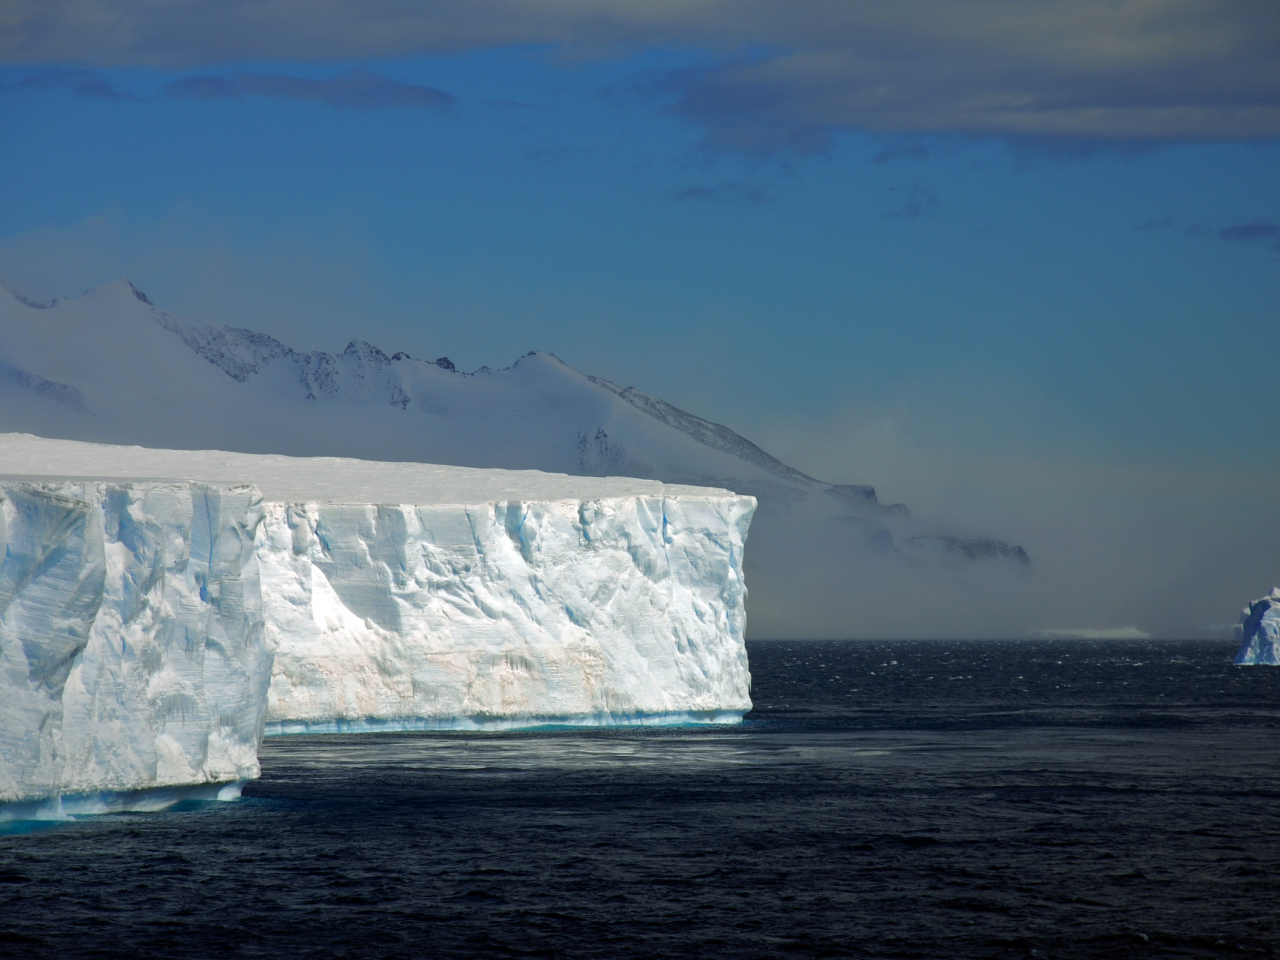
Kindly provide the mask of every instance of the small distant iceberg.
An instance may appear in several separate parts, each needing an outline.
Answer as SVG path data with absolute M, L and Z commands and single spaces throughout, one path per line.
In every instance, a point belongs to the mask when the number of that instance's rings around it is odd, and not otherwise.
M 1249 604 L 1242 612 L 1239 624 L 1235 628 L 1236 639 L 1242 643 L 1234 661 L 1235 665 L 1267 665 L 1280 666 L 1280 587 L 1275 587 L 1268 595 Z
M 1105 628 L 1049 629 L 1035 631 L 1030 635 L 1032 639 L 1053 640 L 1144 640 L 1152 638 L 1150 634 L 1133 627 Z

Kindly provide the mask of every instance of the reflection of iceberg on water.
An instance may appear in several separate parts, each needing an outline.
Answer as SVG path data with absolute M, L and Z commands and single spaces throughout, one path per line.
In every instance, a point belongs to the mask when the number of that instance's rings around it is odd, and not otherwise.
M 1267 596 L 1252 602 L 1242 612 L 1240 621 L 1235 630 L 1237 640 L 1242 643 L 1233 663 L 1239 665 L 1280 665 L 1280 587 L 1276 587 Z

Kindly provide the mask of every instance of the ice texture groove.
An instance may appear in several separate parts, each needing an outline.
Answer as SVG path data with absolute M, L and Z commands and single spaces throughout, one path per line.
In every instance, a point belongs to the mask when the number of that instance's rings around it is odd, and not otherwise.
M 583 501 L 503 501 L 482 505 L 268 504 L 259 552 L 268 632 L 276 653 L 268 718 L 273 732 L 339 728 L 333 721 L 403 721 L 403 726 L 505 727 L 542 722 L 641 722 L 646 718 L 737 720 L 750 706 L 741 557 L 754 502 L 747 497 L 635 497 Z
M 255 538 L 263 516 L 259 492 L 249 484 L 222 485 L 188 482 L 85 480 L 29 480 L 0 478 L 3 560 L 0 569 L 0 801 L 243 780 L 257 776 L 271 658 L 264 635 Z
M 1236 639 L 1242 643 L 1234 661 L 1238 665 L 1265 665 L 1280 666 L 1280 587 L 1275 587 L 1269 595 L 1251 603 L 1242 612 L 1240 621 L 1236 628 Z

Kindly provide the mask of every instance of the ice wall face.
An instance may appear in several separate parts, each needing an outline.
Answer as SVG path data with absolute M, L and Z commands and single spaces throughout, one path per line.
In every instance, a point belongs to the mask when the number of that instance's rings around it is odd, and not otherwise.
M 275 653 L 268 697 L 264 682 L 262 703 L 274 730 L 531 725 L 545 721 L 600 723 L 736 719 L 750 707 L 745 628 L 744 547 L 757 502 L 726 490 L 627 478 L 599 478 L 410 463 L 148 449 L 0 434 L 0 462 L 29 474 L 76 475 L 91 468 L 101 477 L 184 476 L 225 488 L 229 477 L 252 481 L 263 497 L 255 545 L 266 647 Z M 252 540 L 247 522 L 239 530 L 239 550 Z
M 1237 639 L 1243 643 L 1233 662 L 1238 665 L 1280 665 L 1280 586 L 1272 590 L 1269 596 L 1253 602 L 1243 610 L 1239 624 L 1236 628 Z
M 261 495 L 252 485 L 146 481 L 0 479 L 3 561 L 0 565 L 0 800 L 9 801 L 69 794 L 231 781 L 255 776 L 272 660 L 264 638 L 255 541 L 262 519 Z
M 473 506 L 269 504 L 259 550 L 268 634 L 276 649 L 268 713 L 271 728 L 281 732 L 378 726 L 510 726 L 546 721 L 619 723 L 665 719 L 732 720 L 750 709 L 742 567 L 743 547 L 755 500 L 728 495 L 699 498 L 650 496 L 589 500 L 503 501 Z

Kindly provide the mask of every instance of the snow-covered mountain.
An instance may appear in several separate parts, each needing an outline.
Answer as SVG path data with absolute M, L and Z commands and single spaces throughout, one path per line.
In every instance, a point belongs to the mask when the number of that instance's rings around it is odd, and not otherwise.
M 118 281 L 72 299 L 41 305 L 12 292 L 0 292 L 0 431 L 145 446 L 531 469 L 588 476 L 629 476 L 728 488 L 760 500 L 747 554 L 750 636 L 865 636 L 900 634 L 904 605 L 915 604 L 915 632 L 955 635 L 979 631 L 992 596 L 1029 569 L 1028 555 L 1019 546 L 912 517 L 903 504 L 880 504 L 871 486 L 824 483 L 786 465 L 726 427 L 706 421 L 636 389 L 580 373 L 549 353 L 529 353 L 508 368 L 459 372 L 445 357 L 429 362 L 353 340 L 341 354 L 297 351 L 267 335 L 228 325 L 195 321 L 162 311 L 128 281 Z

